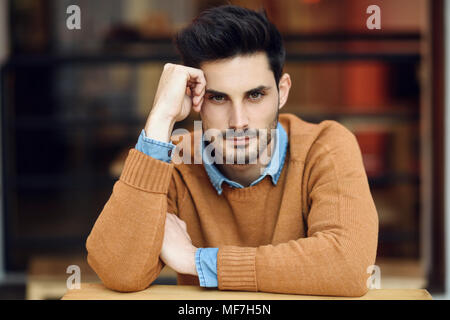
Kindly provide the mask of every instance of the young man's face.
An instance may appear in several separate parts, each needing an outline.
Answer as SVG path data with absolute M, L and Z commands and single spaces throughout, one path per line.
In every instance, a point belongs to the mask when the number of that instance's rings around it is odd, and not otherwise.
M 286 101 L 290 86 L 290 80 L 289 75 L 285 74 L 280 81 L 280 91 L 277 90 L 277 85 L 266 54 L 262 52 L 251 55 L 239 56 L 228 59 L 204 63 L 200 66 L 206 77 L 206 90 L 201 111 L 204 131 L 211 129 L 217 129 L 221 131 L 224 139 L 221 155 L 226 163 L 225 156 L 233 153 L 234 163 L 237 163 L 237 154 L 245 152 L 245 164 L 254 161 L 264 150 L 264 144 L 259 146 L 260 137 L 258 129 L 266 129 L 269 143 L 271 129 L 275 129 L 278 121 L 278 112 Z M 232 129 L 227 134 L 231 139 L 226 142 L 226 129 Z M 239 138 L 235 137 L 247 133 L 247 138 Z M 251 137 L 256 133 L 258 137 Z

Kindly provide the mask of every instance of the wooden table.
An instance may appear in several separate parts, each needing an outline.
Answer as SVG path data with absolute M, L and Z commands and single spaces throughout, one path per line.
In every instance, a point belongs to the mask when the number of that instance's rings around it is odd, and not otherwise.
M 28 266 L 27 278 L 26 295 L 26 300 L 35 300 L 60 299 L 66 293 L 67 289 L 66 281 L 69 276 L 66 272 L 68 266 L 75 265 L 79 267 L 84 280 L 87 282 L 100 282 L 100 280 L 93 270 L 90 267 L 87 262 L 86 257 L 79 255 L 63 255 L 59 256 L 49 255 L 36 255 L 31 257 Z
M 382 289 L 370 290 L 365 296 L 354 298 L 344 297 L 277 294 L 256 292 L 221 291 L 214 289 L 210 289 L 193 286 L 153 285 L 143 291 L 131 293 L 121 293 L 109 290 L 100 283 L 81 283 L 81 289 L 76 289 L 70 290 L 63 296 L 62 300 L 217 300 L 215 299 L 223 300 L 432 300 L 432 296 L 424 289 Z

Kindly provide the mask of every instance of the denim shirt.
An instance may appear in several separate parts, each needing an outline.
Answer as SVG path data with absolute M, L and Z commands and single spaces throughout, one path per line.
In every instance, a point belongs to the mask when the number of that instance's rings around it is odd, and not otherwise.
M 200 286 L 205 287 L 218 287 L 217 270 L 217 258 L 218 248 L 197 248 L 195 255 L 196 270 L 198 274 Z M 276 185 L 280 176 L 283 167 L 288 145 L 288 137 L 286 132 L 278 121 L 276 132 L 276 137 L 275 152 L 261 175 L 249 185 L 254 186 L 267 176 L 270 176 L 274 185 Z M 144 128 L 140 135 L 137 143 L 135 147 L 138 151 L 142 152 L 158 160 L 169 162 L 171 161 L 170 151 L 176 148 L 174 144 L 154 140 L 146 137 Z M 202 154 L 202 162 L 210 180 L 219 195 L 222 195 L 222 185 L 224 182 L 235 188 L 245 188 L 242 185 L 225 177 L 207 157 L 203 151 L 203 141 L 201 146 Z

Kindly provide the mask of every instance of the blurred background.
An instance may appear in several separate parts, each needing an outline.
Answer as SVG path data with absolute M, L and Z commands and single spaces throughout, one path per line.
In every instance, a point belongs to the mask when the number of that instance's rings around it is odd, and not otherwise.
M 111 194 L 113 184 L 118 179 L 128 150 L 134 146 L 147 118 L 164 62 L 180 63 L 171 39 L 175 32 L 190 22 L 199 12 L 211 6 L 230 3 L 254 9 L 264 7 L 283 35 L 287 51 L 285 71 L 291 75 L 293 86 L 288 103 L 283 110 L 315 123 L 328 119 L 339 121 L 355 133 L 360 145 L 372 192 L 379 213 L 380 225 L 377 265 L 381 268 L 381 288 L 427 288 L 434 297 L 448 298 L 450 267 L 446 264 L 449 224 L 446 218 L 445 136 L 450 136 L 445 127 L 446 84 L 445 51 L 445 19 L 450 11 L 443 0 L 256 0 L 242 1 L 194 0 L 0 0 L 1 173 L 0 268 L 0 299 L 58 299 L 66 292 L 66 268 L 70 265 L 80 265 L 82 282 L 100 281 L 86 263 L 85 241 L 98 215 Z M 81 30 L 69 30 L 66 25 L 68 6 L 74 4 L 81 8 Z M 381 30 L 368 30 L 366 8 L 374 4 L 381 8 Z M 176 284 L 175 273 L 165 268 L 156 283 Z M 196 117 L 190 117 L 176 126 L 190 129 Z

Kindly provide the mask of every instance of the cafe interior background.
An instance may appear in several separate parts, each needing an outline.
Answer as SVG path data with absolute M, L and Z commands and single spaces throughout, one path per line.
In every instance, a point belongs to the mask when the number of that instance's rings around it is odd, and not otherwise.
M 446 200 L 449 179 L 445 176 L 447 141 L 448 79 L 450 71 L 445 46 L 450 38 L 444 17 L 449 17 L 450 6 L 442 0 L 256 0 L 244 1 L 192 0 L 0 0 L 1 144 L 0 299 L 58 299 L 66 292 L 67 266 L 80 266 L 82 282 L 100 281 L 86 262 L 85 241 L 99 213 L 111 194 L 113 184 L 118 178 L 128 150 L 134 146 L 147 118 L 164 62 L 180 62 L 171 40 L 172 35 L 205 8 L 229 2 L 255 9 L 263 5 L 283 36 L 287 51 L 286 70 L 294 81 L 288 103 L 283 110 L 315 123 L 328 119 L 339 121 L 353 132 L 358 139 L 380 221 L 379 241 L 376 265 L 380 267 L 382 288 L 425 288 L 436 298 L 450 297 L 449 239 L 447 235 L 450 230 Z M 69 30 L 66 25 L 67 7 L 75 4 L 81 8 L 81 30 Z M 376 4 L 381 8 L 381 30 L 369 30 L 366 25 L 368 6 Z M 176 284 L 175 273 L 166 267 L 155 283 Z M 191 116 L 176 127 L 191 128 L 196 116 Z

